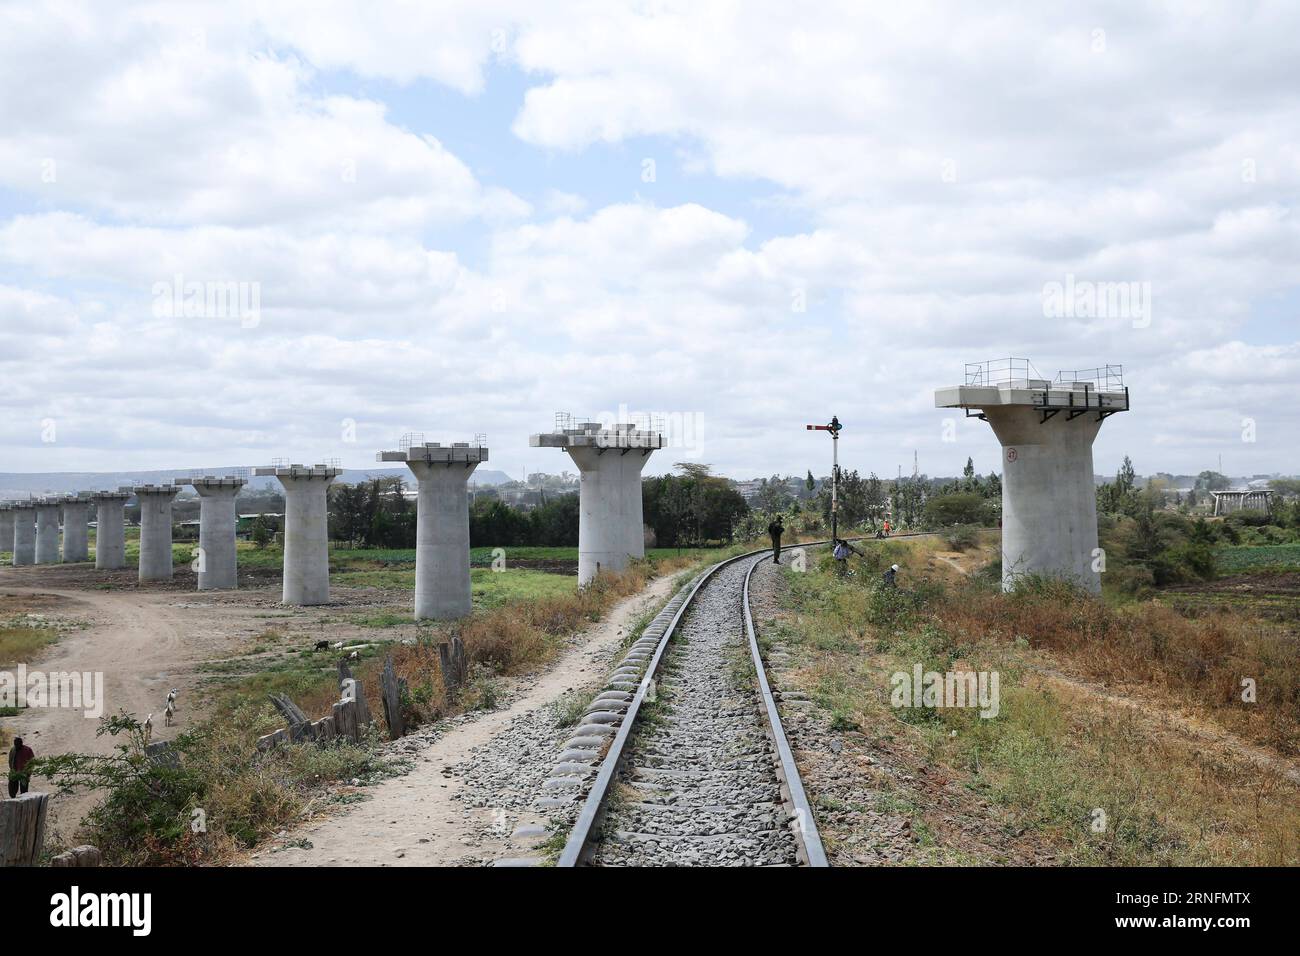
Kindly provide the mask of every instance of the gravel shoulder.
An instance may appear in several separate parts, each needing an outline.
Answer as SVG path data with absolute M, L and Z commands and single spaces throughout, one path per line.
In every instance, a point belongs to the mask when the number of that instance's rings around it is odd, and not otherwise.
M 677 579 L 666 576 L 654 579 L 644 591 L 619 603 L 604 620 L 576 635 L 570 647 L 545 671 L 513 681 L 500 708 L 441 722 L 388 745 L 389 754 L 414 762 L 409 772 L 364 789 L 365 801 L 346 804 L 336 813 L 305 824 L 249 856 L 248 863 L 260 866 L 393 866 L 482 865 L 521 854 L 521 845 L 510 838 L 521 820 L 526 820 L 565 730 L 556 726 L 553 707 L 567 692 L 584 690 L 603 680 L 612 659 L 639 618 L 671 596 Z

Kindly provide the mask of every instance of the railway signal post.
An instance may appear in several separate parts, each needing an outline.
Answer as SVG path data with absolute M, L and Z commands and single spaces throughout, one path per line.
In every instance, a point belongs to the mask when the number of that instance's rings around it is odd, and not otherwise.
M 832 539 L 838 539 L 837 525 L 838 515 L 838 497 L 837 493 L 838 479 L 838 445 L 839 433 L 842 428 L 837 416 L 833 416 L 830 423 L 823 425 L 806 424 L 806 430 L 826 431 L 831 434 L 833 451 L 832 488 L 831 519 L 832 525 Z

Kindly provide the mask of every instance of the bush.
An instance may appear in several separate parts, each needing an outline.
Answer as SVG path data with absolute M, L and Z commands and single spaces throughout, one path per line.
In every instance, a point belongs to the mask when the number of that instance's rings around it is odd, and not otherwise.
M 1191 542 L 1175 548 L 1167 549 L 1150 562 L 1150 568 L 1154 583 L 1158 586 L 1163 586 L 1213 578 L 1217 572 L 1213 548 L 1209 545 L 1201 542 Z
M 995 507 L 991 501 L 975 493 L 960 492 L 931 498 L 925 502 L 923 517 L 927 526 L 935 528 L 957 525 L 977 525 L 990 524 L 994 521 Z
M 1114 588 L 1118 593 L 1137 598 L 1145 598 L 1152 595 L 1155 583 L 1151 569 L 1140 566 L 1120 566 L 1108 568 L 1103 577 L 1103 583 Z
M 964 551 L 978 545 L 979 541 L 978 529 L 969 525 L 961 525 L 951 529 L 943 538 L 951 550 L 958 551 Z
M 55 782 L 61 792 L 105 791 L 105 799 L 87 814 L 84 824 L 87 840 L 100 848 L 110 864 L 146 866 L 189 865 L 223 862 L 239 850 L 253 846 L 297 818 L 311 789 L 331 780 L 385 775 L 387 766 L 373 754 L 374 739 L 359 745 L 340 740 L 329 746 L 310 744 L 281 746 L 265 753 L 255 753 L 255 737 L 282 723 L 267 708 L 244 707 L 227 719 L 210 722 L 177 737 L 168 749 L 171 759 L 157 760 L 146 754 L 146 734 L 140 721 L 125 712 L 103 719 L 96 735 L 110 735 L 116 741 L 110 754 L 65 754 L 37 760 L 35 771 Z

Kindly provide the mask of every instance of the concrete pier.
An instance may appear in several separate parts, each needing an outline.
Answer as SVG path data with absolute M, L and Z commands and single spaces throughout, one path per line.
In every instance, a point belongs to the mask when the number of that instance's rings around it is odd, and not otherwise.
M 34 501 L 13 502 L 14 530 L 12 545 L 12 566 L 29 566 L 35 564 L 35 547 L 36 537 L 35 526 L 36 514 Z
M 165 484 L 161 485 L 144 484 L 130 487 L 140 504 L 140 549 L 138 571 L 138 580 L 142 583 L 172 580 L 174 563 L 172 549 L 173 526 L 172 507 L 175 497 L 182 489 L 178 486 Z
M 1099 594 L 1104 563 L 1099 554 L 1092 444 L 1105 418 L 1130 408 L 1121 366 L 1058 373 L 1054 381 L 1043 378 L 1023 359 L 967 366 L 967 384 L 936 390 L 935 407 L 979 410 L 976 416 L 988 422 L 1002 447 L 1002 584 L 1005 591 L 1013 590 L 1017 579 L 1030 574 L 1066 579 Z
M 201 498 L 199 551 L 197 568 L 198 590 L 232 589 L 237 587 L 236 529 L 237 525 L 235 499 L 246 483 L 246 478 L 234 476 L 203 476 L 191 478 L 190 483 Z
M 630 559 L 644 557 L 644 540 L 641 474 L 651 452 L 664 446 L 663 435 L 657 432 L 641 430 L 630 424 L 619 424 L 607 429 L 594 422 L 580 422 L 551 433 L 531 435 L 530 446 L 560 448 L 568 452 L 580 473 L 579 585 L 586 585 L 602 570 L 618 571 L 627 568 Z
M 256 476 L 275 476 L 284 488 L 285 498 L 284 553 L 282 602 L 293 605 L 321 605 L 329 602 L 328 499 L 328 487 L 343 470 L 329 463 L 307 466 L 300 464 L 276 465 L 255 469 Z
M 0 553 L 12 553 L 14 546 L 14 529 L 15 523 L 14 506 L 12 502 L 5 501 L 0 503 Z
M 418 481 L 416 571 L 414 614 L 415 619 L 449 620 L 466 616 L 471 610 L 471 589 L 467 481 L 479 463 L 488 460 L 488 448 L 461 443 L 443 447 L 437 443 L 411 445 L 398 451 L 378 453 L 377 461 L 404 461 Z
M 89 498 L 73 495 L 65 498 L 62 503 L 63 519 L 63 559 L 64 563 L 75 562 L 84 562 L 89 561 L 88 525 L 91 502 Z
M 124 489 L 117 491 L 102 491 L 93 493 L 91 499 L 96 507 L 96 525 L 95 568 L 102 570 L 120 569 L 126 567 L 125 552 L 125 531 L 124 508 L 132 493 L 131 489 Z
M 36 506 L 36 527 L 35 564 L 51 564 L 60 562 L 59 533 L 59 524 L 61 509 L 60 500 L 52 498 L 38 499 Z

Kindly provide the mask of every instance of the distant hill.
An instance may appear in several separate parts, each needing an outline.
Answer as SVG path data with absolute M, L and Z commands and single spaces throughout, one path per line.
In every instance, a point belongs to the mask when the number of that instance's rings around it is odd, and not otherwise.
M 238 465 L 225 468 L 150 470 L 118 472 L 0 473 L 0 500 L 52 494 L 61 494 L 117 488 L 126 484 L 182 482 L 196 473 L 226 474 L 236 471 Z M 413 481 L 413 477 L 407 468 L 375 468 L 344 471 L 339 480 L 345 483 L 355 483 L 377 477 L 400 476 Z M 480 485 L 498 485 L 512 479 L 503 471 L 479 468 L 474 472 L 473 481 Z M 250 489 L 279 489 L 278 482 L 272 477 L 252 477 L 249 482 Z

